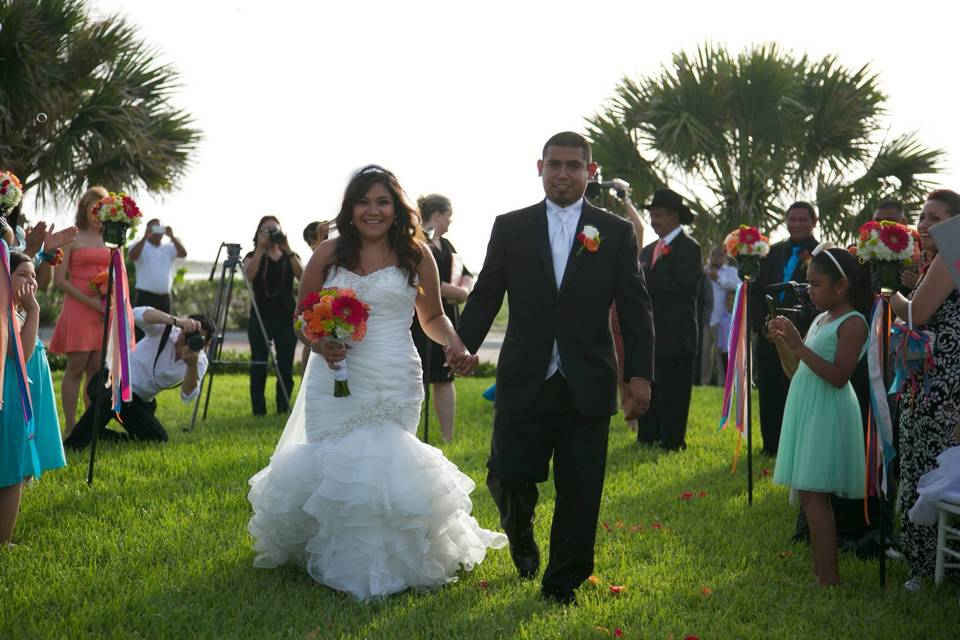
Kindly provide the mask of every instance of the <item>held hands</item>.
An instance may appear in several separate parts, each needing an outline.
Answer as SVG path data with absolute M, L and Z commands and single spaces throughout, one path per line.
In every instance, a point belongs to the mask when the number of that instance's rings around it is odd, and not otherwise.
M 792 352 L 796 352 L 803 344 L 803 340 L 798 330 L 790 320 L 783 316 L 777 316 L 768 322 L 766 326 L 769 338 L 773 341 L 781 344 Z
M 470 353 L 458 338 L 454 343 L 449 346 L 444 348 L 446 359 L 445 366 L 448 367 L 453 375 L 464 376 L 472 375 L 479 364 L 479 356 Z
M 645 414 L 649 409 L 651 398 L 651 388 L 649 380 L 645 378 L 634 377 L 625 385 L 622 401 L 622 408 L 624 412 L 624 416 L 627 421 L 634 420 L 639 416 Z

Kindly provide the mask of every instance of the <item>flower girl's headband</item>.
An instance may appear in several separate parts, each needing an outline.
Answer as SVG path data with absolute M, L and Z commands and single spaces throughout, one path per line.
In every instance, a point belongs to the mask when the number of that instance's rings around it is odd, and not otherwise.
M 825 253 L 835 265 L 843 278 L 849 279 L 835 256 L 828 250 L 836 246 L 831 242 L 825 241 L 819 244 L 811 253 L 812 256 L 816 256 L 821 253 Z

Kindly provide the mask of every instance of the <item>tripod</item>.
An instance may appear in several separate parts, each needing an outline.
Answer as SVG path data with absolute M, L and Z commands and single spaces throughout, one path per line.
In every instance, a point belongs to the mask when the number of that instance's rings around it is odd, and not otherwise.
M 203 421 L 207 417 L 216 366 L 224 363 L 221 357 L 236 271 L 241 262 L 239 244 L 221 243 L 208 280 L 213 281 L 223 248 L 226 247 L 228 254 L 222 265 L 213 319 L 218 333 L 211 339 L 207 353 L 210 367 L 204 380 L 206 384 L 206 397 L 204 402 Z M 290 392 L 284 384 L 273 342 L 269 338 L 251 285 L 245 275 L 242 279 L 247 289 L 256 320 L 269 352 L 268 361 L 250 361 L 249 366 L 268 365 L 272 359 L 279 386 L 289 407 L 290 401 Z M 190 427 L 184 431 L 194 431 L 202 390 L 201 393 L 196 396 Z

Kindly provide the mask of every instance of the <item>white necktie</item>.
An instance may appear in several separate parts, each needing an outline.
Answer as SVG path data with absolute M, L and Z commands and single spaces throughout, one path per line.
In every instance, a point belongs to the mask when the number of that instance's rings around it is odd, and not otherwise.
M 556 232 L 551 247 L 557 288 L 559 289 L 562 282 L 566 264 L 568 259 L 571 246 L 571 240 L 566 222 L 566 216 L 571 214 L 565 211 L 561 211 L 556 214 L 559 221 L 559 227 Z

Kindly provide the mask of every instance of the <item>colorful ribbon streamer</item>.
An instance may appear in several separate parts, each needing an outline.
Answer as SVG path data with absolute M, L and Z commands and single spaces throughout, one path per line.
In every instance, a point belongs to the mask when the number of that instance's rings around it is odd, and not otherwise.
M 14 368 L 17 379 L 24 421 L 32 438 L 33 411 L 26 364 L 20 334 L 17 324 L 17 317 L 14 296 L 9 249 L 5 241 L 0 238 L 0 262 L 3 266 L 3 273 L 0 277 L 0 322 L 6 335 L 0 341 L 4 357 L 0 359 L 5 361 L 5 355 L 7 351 L 7 342 L 12 340 Z M 0 365 L 0 389 L 3 389 L 3 365 Z M 0 398 L 0 408 L 2 408 L 2 398 Z
M 884 343 L 889 331 L 890 321 L 890 311 L 884 298 L 878 298 L 872 310 L 867 352 L 870 399 L 870 411 L 866 447 L 865 514 L 869 525 L 869 518 L 866 507 L 866 499 L 872 495 L 887 494 L 889 466 L 896 454 L 894 449 L 892 419 L 887 397 L 887 390 L 884 379 Z
M 113 286 L 112 299 L 107 320 L 110 324 L 108 343 L 108 359 L 111 363 L 112 408 L 115 413 L 119 414 L 122 408 L 122 402 L 129 402 L 132 398 L 130 367 L 130 351 L 135 348 L 132 329 L 134 322 L 133 312 L 130 304 L 128 280 L 121 250 L 112 251 L 110 268 L 113 278 Z
M 748 355 L 747 350 L 747 333 L 751 328 L 747 326 L 748 282 L 742 282 L 737 289 L 734 302 L 732 323 L 728 343 L 728 364 L 726 373 L 721 416 L 719 429 L 723 430 L 732 422 L 740 434 L 733 464 L 733 470 L 735 472 L 740 449 L 740 442 L 749 427 L 746 420 L 750 381 L 747 379 L 746 368 Z

